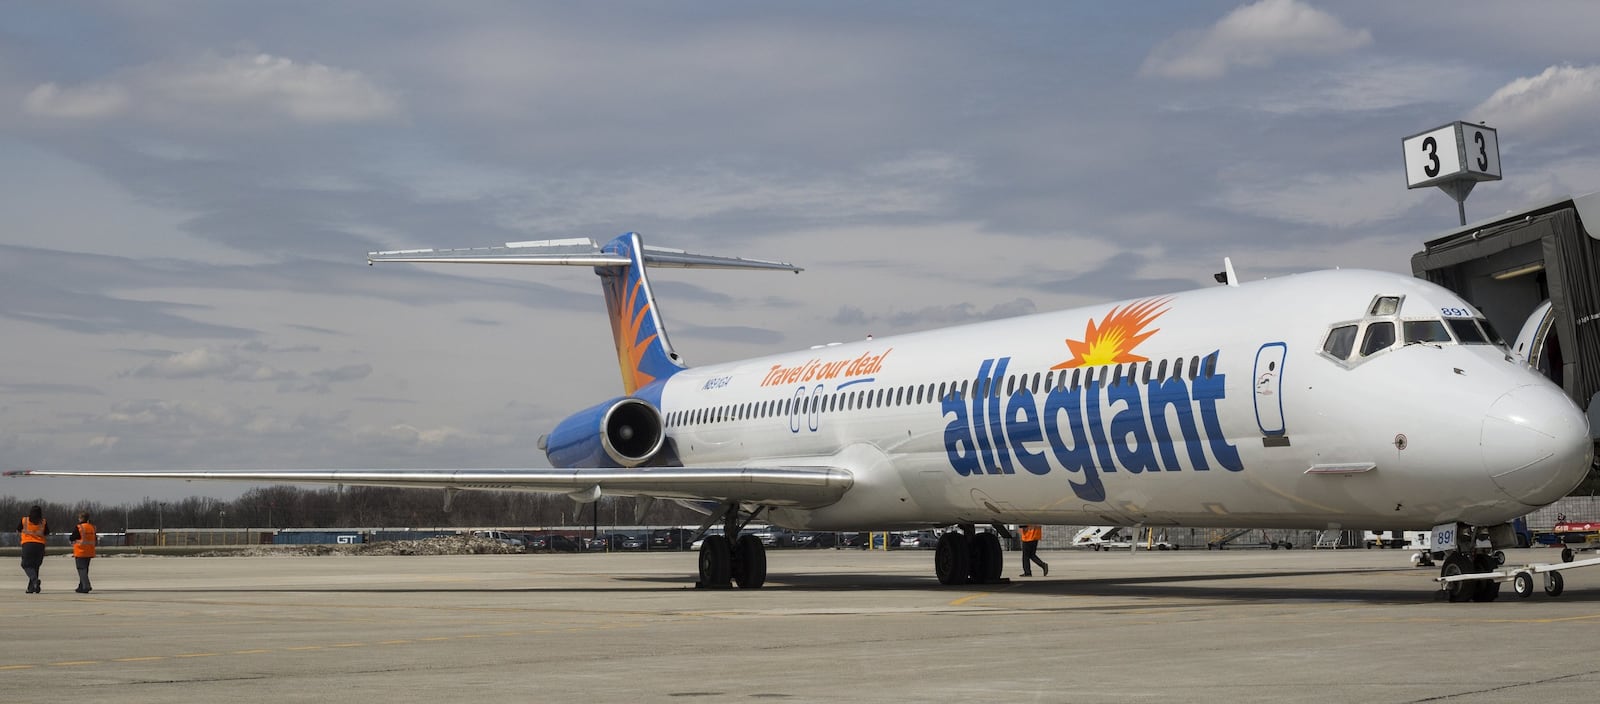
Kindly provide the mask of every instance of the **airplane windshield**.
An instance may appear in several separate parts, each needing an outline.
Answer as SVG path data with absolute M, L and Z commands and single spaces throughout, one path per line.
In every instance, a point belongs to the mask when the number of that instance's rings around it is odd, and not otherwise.
M 1453 318 L 1447 320 L 1451 330 L 1462 344 L 1490 344 L 1474 320 L 1465 318 Z
M 1424 343 L 1449 343 L 1453 340 L 1442 322 L 1438 320 L 1422 320 L 1418 321 L 1405 321 L 1402 326 L 1405 344 Z

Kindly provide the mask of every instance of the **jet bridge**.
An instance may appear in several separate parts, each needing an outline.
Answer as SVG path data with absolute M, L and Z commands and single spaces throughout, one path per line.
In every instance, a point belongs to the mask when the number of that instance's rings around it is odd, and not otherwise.
M 1560 386 L 1590 417 L 1592 429 L 1600 428 L 1600 404 L 1594 403 L 1600 392 L 1600 192 L 1586 195 L 1567 197 L 1451 230 L 1428 242 L 1412 258 L 1413 275 L 1449 288 L 1479 308 L 1502 334 L 1516 334 L 1516 340 L 1508 340 L 1514 355 L 1526 358 Z M 1592 470 L 1590 477 L 1574 494 L 1600 493 L 1600 481 Z

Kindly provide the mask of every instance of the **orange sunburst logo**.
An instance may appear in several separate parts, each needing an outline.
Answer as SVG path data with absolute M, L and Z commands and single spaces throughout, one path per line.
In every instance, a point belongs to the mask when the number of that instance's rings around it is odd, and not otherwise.
M 1131 353 L 1136 347 L 1160 329 L 1144 329 L 1168 310 L 1165 306 L 1171 298 L 1141 300 L 1122 309 L 1114 308 L 1097 324 L 1092 318 L 1088 321 L 1082 340 L 1066 339 L 1065 343 L 1073 354 L 1072 358 L 1050 368 L 1062 369 L 1148 361 L 1146 357 Z
M 640 335 L 647 322 L 648 314 L 647 307 L 639 304 L 642 294 L 641 281 L 634 280 L 618 313 L 624 316 L 617 333 L 622 337 L 617 342 L 617 348 L 622 358 L 618 360 L 625 371 L 624 378 L 625 393 L 630 394 L 654 381 L 655 377 L 642 370 L 641 363 L 649 347 L 658 338 L 658 333 L 653 332 L 641 340 Z

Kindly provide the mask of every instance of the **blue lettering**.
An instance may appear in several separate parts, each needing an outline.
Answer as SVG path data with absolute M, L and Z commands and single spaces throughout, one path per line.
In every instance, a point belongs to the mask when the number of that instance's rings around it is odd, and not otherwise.
M 1086 405 L 1085 422 L 1092 437 L 1095 454 L 1098 458 L 1101 471 L 1107 473 L 1116 471 L 1106 437 L 1104 424 L 1101 416 L 1100 391 L 1101 385 L 1097 374 L 1091 369 L 1085 376 Z
M 969 429 L 970 425 L 965 406 L 954 390 L 940 402 L 944 415 L 955 415 L 954 419 L 947 425 L 944 435 L 947 452 L 952 468 L 961 476 L 967 476 L 981 470 L 978 452 Z
M 1013 446 L 1017 461 L 1028 471 L 1037 475 L 1047 474 L 1050 470 L 1048 459 L 1040 452 L 1030 451 L 1025 443 L 1041 441 L 1042 437 L 1034 396 L 1031 391 L 1024 389 L 1010 397 L 1006 416 L 1007 420 L 1005 432 Z
M 995 451 L 999 467 L 990 471 L 1013 475 L 1014 471 L 1003 427 L 1003 417 L 1001 411 L 1001 388 L 1009 358 L 1001 358 L 996 362 L 991 389 L 987 395 L 987 418 L 990 436 L 994 439 Z
M 1238 472 L 1244 469 L 1236 447 L 1227 443 L 1226 438 L 1221 429 L 1215 402 L 1225 397 L 1225 374 L 1217 373 L 1212 376 L 1199 375 L 1194 381 L 1194 398 L 1199 404 L 1203 425 L 1208 436 L 1212 453 L 1225 469 Z M 1206 359 L 1205 369 L 1215 369 L 1218 353 L 1214 352 Z
M 1092 502 L 1105 501 L 1106 493 L 1093 460 L 1092 453 L 1081 416 L 1081 393 L 1079 389 L 1062 387 L 1051 390 L 1046 397 L 1043 425 L 1054 456 L 1066 471 L 1084 474 L 1084 481 L 1080 483 L 1069 480 L 1069 484 L 1081 500 Z M 1069 430 L 1072 438 L 1070 446 L 1065 442 L 1061 434 L 1062 427 Z
M 1203 368 L 1210 373 L 1187 381 L 1180 374 L 1138 382 L 1135 364 L 1108 385 L 1101 384 L 1106 368 L 1086 368 L 1082 386 L 1063 382 L 1052 386 L 1041 398 L 1024 385 L 1000 399 L 1010 357 L 982 360 L 968 400 L 953 391 L 941 400 L 942 415 L 949 419 L 943 435 L 949 465 L 960 476 L 1014 474 L 1017 463 L 1032 475 L 1047 476 L 1055 465 L 1075 476 L 1067 480 L 1077 497 L 1089 503 L 1107 500 L 1103 474 L 1121 470 L 1134 474 L 1181 471 L 1184 467 L 1177 448 L 1180 441 L 1194 471 L 1210 470 L 1206 449 L 1222 468 L 1236 472 L 1244 469 L 1238 449 L 1224 434 L 1217 404 L 1226 396 L 1225 375 L 1215 372 L 1220 352 L 1207 356 Z
M 989 374 L 993 360 L 985 360 L 980 366 L 977 378 L 974 382 L 971 401 L 971 423 L 980 452 L 980 457 L 982 464 L 990 474 L 997 473 L 986 429 L 987 423 L 982 422 L 984 406 L 983 397 L 987 396 L 988 387 L 991 382 Z
M 1127 377 L 1118 379 L 1107 389 L 1108 405 L 1114 408 L 1118 402 L 1126 404 L 1126 408 L 1114 414 L 1111 421 L 1111 432 L 1112 446 L 1120 463 L 1128 472 L 1137 474 L 1146 471 L 1159 471 L 1147 424 L 1139 387 L 1134 381 L 1131 369 Z
M 1152 430 L 1157 437 L 1173 438 L 1168 425 L 1167 407 L 1174 409 L 1179 426 L 1193 469 L 1197 471 L 1208 471 L 1209 467 L 1197 431 L 1187 386 L 1179 376 L 1153 382 L 1149 388 L 1149 411 Z M 1167 471 L 1182 471 L 1172 442 L 1163 442 L 1159 444 L 1163 462 Z

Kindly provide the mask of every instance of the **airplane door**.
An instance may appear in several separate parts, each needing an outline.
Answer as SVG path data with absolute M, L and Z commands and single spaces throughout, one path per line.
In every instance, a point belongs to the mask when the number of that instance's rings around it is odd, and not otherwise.
M 1268 446 L 1288 445 L 1281 398 L 1283 369 L 1286 357 L 1286 344 L 1282 342 L 1266 343 L 1258 349 L 1254 370 L 1254 404 L 1258 425 Z
M 1511 349 L 1512 356 L 1519 361 L 1535 368 L 1549 377 L 1548 360 L 1543 356 L 1549 333 L 1553 326 L 1553 301 L 1547 300 L 1538 306 L 1526 320 Z

